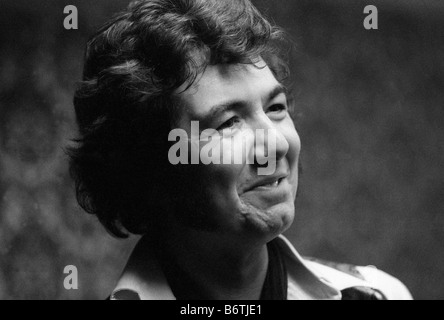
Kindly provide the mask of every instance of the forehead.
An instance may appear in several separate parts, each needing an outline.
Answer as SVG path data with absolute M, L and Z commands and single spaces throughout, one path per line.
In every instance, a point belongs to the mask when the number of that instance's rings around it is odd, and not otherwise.
M 207 67 L 205 71 L 190 88 L 185 91 L 178 94 L 179 99 L 183 102 L 185 107 L 181 110 L 182 116 L 186 115 L 190 116 L 195 115 L 205 115 L 213 106 L 223 104 L 230 101 L 243 101 L 247 103 L 255 103 L 262 99 L 279 84 L 270 69 L 263 61 L 255 65 L 248 64 L 230 65 L 211 65 Z

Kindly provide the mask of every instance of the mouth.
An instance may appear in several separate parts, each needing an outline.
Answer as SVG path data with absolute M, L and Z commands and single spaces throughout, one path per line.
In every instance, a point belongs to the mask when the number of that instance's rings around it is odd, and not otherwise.
M 258 186 L 253 188 L 254 189 L 265 188 L 275 188 L 279 186 L 282 182 L 284 179 L 285 178 L 281 178 L 279 179 L 278 179 L 270 183 L 261 185 Z
M 286 175 L 275 176 L 263 179 L 255 183 L 251 186 L 246 189 L 244 193 L 254 191 L 271 191 L 280 187 L 286 179 L 289 176 L 285 174 Z

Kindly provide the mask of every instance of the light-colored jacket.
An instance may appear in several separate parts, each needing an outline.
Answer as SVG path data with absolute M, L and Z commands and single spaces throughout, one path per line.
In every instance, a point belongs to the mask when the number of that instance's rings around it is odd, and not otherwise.
M 388 300 L 411 300 L 412 296 L 406 287 L 397 279 L 371 266 L 363 267 L 324 263 L 314 260 L 303 258 L 285 237 L 280 236 L 277 240 L 287 268 L 288 276 L 288 300 L 342 300 L 343 291 L 350 288 L 370 288 L 379 292 Z M 111 300 L 120 300 L 137 298 L 143 300 L 175 300 L 175 297 L 156 258 L 141 248 L 136 246 L 120 279 L 111 296 Z

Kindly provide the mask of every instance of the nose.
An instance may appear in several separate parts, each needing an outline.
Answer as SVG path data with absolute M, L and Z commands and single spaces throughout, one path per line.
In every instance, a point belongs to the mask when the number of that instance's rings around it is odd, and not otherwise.
M 253 151 L 254 153 L 254 166 L 261 168 L 270 166 L 270 162 L 274 162 L 276 164 L 287 155 L 289 148 L 289 144 L 283 133 L 278 126 L 273 121 L 269 119 L 267 115 L 264 112 L 256 121 L 253 129 L 255 136 Z

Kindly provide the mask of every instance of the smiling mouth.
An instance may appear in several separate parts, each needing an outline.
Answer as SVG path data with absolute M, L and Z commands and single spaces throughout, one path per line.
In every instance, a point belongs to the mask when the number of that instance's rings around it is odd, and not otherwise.
M 281 186 L 286 177 L 283 177 L 272 180 L 269 182 L 267 181 L 263 183 L 255 185 L 244 192 L 261 191 L 272 191 L 279 188 L 279 186 Z
M 279 186 L 284 179 L 285 178 L 279 178 L 281 179 L 277 179 L 277 180 L 270 183 L 258 186 L 252 189 L 255 190 L 253 189 L 264 188 L 274 188 Z

